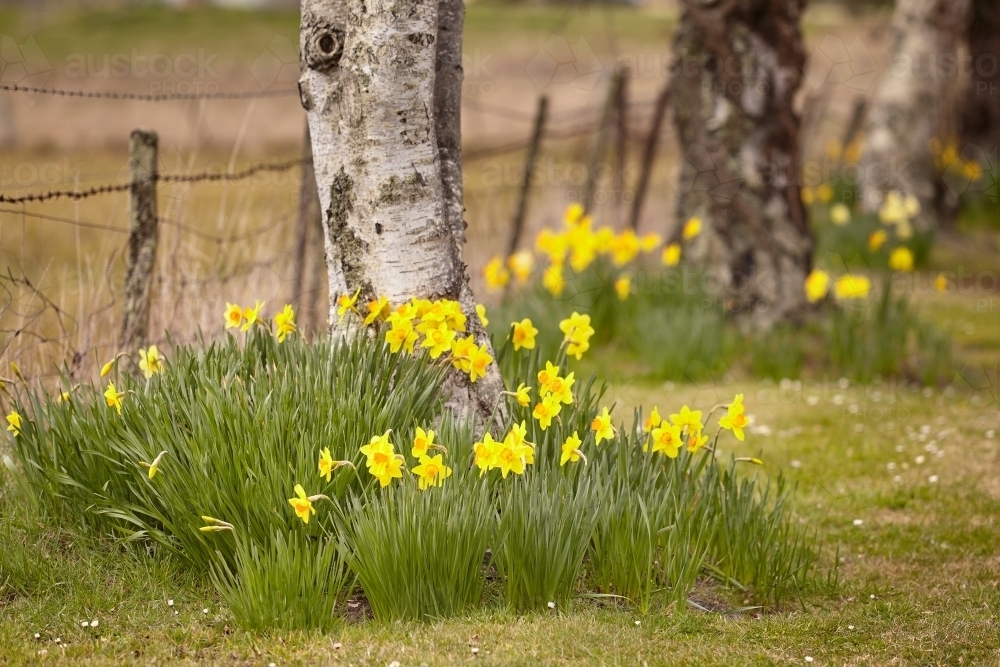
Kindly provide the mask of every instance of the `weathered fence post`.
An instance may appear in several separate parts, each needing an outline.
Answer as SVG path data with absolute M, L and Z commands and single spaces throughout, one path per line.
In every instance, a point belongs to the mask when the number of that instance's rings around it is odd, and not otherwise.
M 581 198 L 581 203 L 585 211 L 590 212 L 592 207 L 594 190 L 596 184 L 598 167 L 605 150 L 608 128 L 622 81 L 621 71 L 616 70 L 613 74 L 609 89 L 597 130 L 597 135 L 587 168 L 585 188 Z
M 299 194 L 299 201 L 295 229 L 296 244 L 294 259 L 294 278 L 291 301 L 300 312 L 300 328 L 305 330 L 314 325 L 313 320 L 315 294 L 304 294 L 305 276 L 307 272 L 308 256 L 307 251 L 310 243 L 314 241 L 313 227 L 321 229 L 322 225 L 320 206 L 312 157 L 311 135 L 307 124 L 305 130 L 304 151 Z
M 126 254 L 126 273 L 120 347 L 124 350 L 133 350 L 146 344 L 148 335 L 150 299 L 158 236 L 157 199 L 156 193 L 157 187 L 158 137 L 155 132 L 137 129 L 131 133 L 129 148 L 129 163 L 131 182 L 129 192 L 128 209 L 130 232 Z
M 654 111 L 649 132 L 645 143 L 641 169 L 633 201 L 628 225 L 633 230 L 637 230 L 642 207 L 654 164 L 655 155 L 665 113 L 669 100 L 670 84 L 668 80 L 664 85 L 656 100 Z
M 532 137 L 527 156 L 524 173 L 507 253 L 507 258 L 516 251 L 522 236 L 533 171 L 544 130 L 544 126 L 547 118 L 548 98 L 543 95 L 539 99 L 537 112 Z

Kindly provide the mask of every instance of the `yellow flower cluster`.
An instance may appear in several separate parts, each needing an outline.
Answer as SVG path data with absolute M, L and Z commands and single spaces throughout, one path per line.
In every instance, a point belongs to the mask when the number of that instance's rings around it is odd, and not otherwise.
M 495 441 L 489 432 L 484 433 L 482 440 L 474 444 L 475 465 L 480 469 L 480 475 L 485 474 L 490 470 L 499 469 L 504 480 L 511 471 L 517 475 L 523 474 L 526 466 L 534 463 L 534 444 L 526 441 L 527 426 L 523 420 L 520 424 L 514 424 L 502 441 Z
M 804 287 L 807 298 L 810 303 L 815 303 L 823 299 L 829 294 L 832 283 L 835 298 L 839 300 L 854 299 L 862 299 L 868 296 L 872 287 L 870 279 L 865 276 L 856 274 L 846 274 L 838 277 L 835 282 L 828 273 L 820 269 L 814 269 L 806 278 Z
M 342 294 L 338 299 L 338 313 L 342 320 L 351 311 L 360 318 L 366 326 L 381 322 L 386 322 L 385 340 L 394 354 L 402 350 L 412 354 L 418 348 L 428 350 L 432 359 L 437 359 L 445 354 L 449 354 L 454 367 L 469 376 L 470 381 L 474 382 L 485 375 L 493 359 L 486 344 L 477 345 L 473 335 L 461 336 L 467 332 L 467 317 L 457 301 L 447 299 L 431 300 L 415 298 L 401 304 L 393 309 L 386 298 L 381 296 L 366 305 L 367 314 L 363 314 L 356 308 L 359 290 L 352 295 Z M 476 305 L 476 314 L 483 326 L 488 322 L 485 307 Z
M 656 406 L 645 421 L 643 429 L 650 439 L 644 446 L 644 452 L 650 449 L 654 453 L 662 453 L 671 458 L 677 458 L 681 446 L 685 446 L 690 453 L 696 453 L 706 445 L 708 438 L 704 433 L 701 410 L 692 410 L 684 404 L 679 412 L 670 415 L 668 419 L 662 419 Z M 745 437 L 744 430 L 749 424 L 749 419 L 746 415 L 743 402 L 744 394 L 737 394 L 732 402 L 726 406 L 726 414 L 719 419 L 719 429 L 731 430 L 739 441 L 743 441 Z
M 539 400 L 532 411 L 532 415 L 539 423 L 539 427 L 544 431 L 551 425 L 551 421 L 559 414 L 563 405 L 571 405 L 574 401 L 572 387 L 575 382 L 574 373 L 569 373 L 566 377 L 559 376 L 560 368 L 547 361 L 545 369 L 538 372 L 537 377 L 539 384 Z M 522 403 L 519 398 L 519 403 L 526 407 L 527 403 Z
M 589 341 L 595 332 L 591 324 L 590 316 L 586 314 L 580 314 L 574 311 L 570 317 L 561 321 L 559 326 L 564 335 L 563 345 L 565 345 L 567 355 L 575 357 L 578 361 L 582 358 L 582 354 L 589 349 Z
M 268 327 L 267 323 L 261 319 L 260 312 L 265 303 L 255 299 L 255 306 L 242 308 L 238 304 L 227 303 L 223 316 L 226 324 L 226 329 L 239 327 L 244 333 L 258 324 Z M 297 328 L 294 320 L 295 316 L 294 310 L 290 304 L 286 304 L 283 309 L 274 316 L 275 333 L 279 343 L 283 343 L 287 336 L 296 332 Z
M 410 454 L 418 460 L 418 464 L 412 468 L 411 473 L 416 477 L 419 490 L 425 490 L 433 486 L 442 486 L 444 480 L 452 475 L 452 468 L 445 465 L 441 454 L 430 456 L 431 450 L 438 450 L 447 453 L 444 447 L 434 443 L 435 432 L 417 427 Z M 405 466 L 405 457 L 395 452 L 393 444 L 389 440 L 391 429 L 380 436 L 373 436 L 367 445 L 360 448 L 360 452 L 366 456 L 366 465 L 370 474 L 377 479 L 382 487 L 388 486 L 394 478 L 402 478 L 402 470 Z M 321 474 L 332 469 L 337 465 L 350 465 L 349 461 L 335 462 L 330 459 L 328 449 L 325 453 L 326 462 L 321 455 L 320 464 Z

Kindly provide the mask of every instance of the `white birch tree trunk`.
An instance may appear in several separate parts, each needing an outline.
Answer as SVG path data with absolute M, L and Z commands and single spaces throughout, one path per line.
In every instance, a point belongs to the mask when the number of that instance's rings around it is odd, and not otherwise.
M 864 210 L 877 211 L 886 192 L 896 190 L 916 196 L 921 205 L 921 213 L 912 221 L 915 230 L 926 233 L 935 230 L 940 224 L 937 201 L 938 179 L 929 146 L 930 140 L 942 130 L 943 119 L 952 113 L 948 103 L 959 78 L 958 46 L 967 28 L 971 5 L 970 0 L 897 0 L 890 28 L 893 40 L 889 61 L 873 97 L 865 129 L 866 139 L 860 163 L 863 176 L 859 185 L 859 198 Z
M 414 297 L 458 299 L 468 317 L 467 326 L 478 342 L 490 344 L 477 316 L 462 257 L 464 231 L 460 148 L 461 40 L 464 6 L 459 0 L 398 0 L 303 0 L 301 32 L 302 71 L 300 92 L 312 135 L 315 170 L 324 220 L 329 278 L 331 327 L 336 326 L 335 299 L 360 288 L 362 300 L 384 295 L 394 305 Z M 456 371 L 450 379 L 450 408 L 455 412 L 490 416 L 503 388 L 495 363 L 485 378 L 473 383 Z

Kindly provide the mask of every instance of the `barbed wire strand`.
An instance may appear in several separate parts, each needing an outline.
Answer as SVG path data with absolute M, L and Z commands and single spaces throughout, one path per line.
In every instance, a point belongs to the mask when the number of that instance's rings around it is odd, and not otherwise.
M 226 91 L 210 92 L 178 93 L 149 94 L 107 91 L 93 91 L 71 90 L 25 86 L 14 84 L 0 84 L 0 91 L 28 93 L 91 99 L 108 99 L 138 101 L 159 102 L 180 100 L 225 99 L 229 100 L 244 99 L 267 98 L 298 94 L 297 88 L 255 91 L 225 92 Z

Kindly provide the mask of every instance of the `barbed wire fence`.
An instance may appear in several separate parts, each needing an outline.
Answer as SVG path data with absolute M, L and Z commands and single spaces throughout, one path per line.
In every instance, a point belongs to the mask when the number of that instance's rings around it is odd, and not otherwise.
M 0 214 L 127 237 L 123 248 L 126 270 L 123 289 L 112 274 L 113 256 L 104 265 L 101 294 L 87 311 L 80 306 L 76 314 L 54 294 L 46 294 L 43 279 L 29 277 L 23 267 L 5 257 L 6 271 L 0 272 L 0 359 L 10 361 L 30 355 L 36 358 L 29 376 L 34 382 L 61 375 L 77 382 L 95 369 L 100 357 L 162 341 L 149 335 L 150 306 L 162 276 L 163 264 L 204 261 L 205 252 L 185 253 L 179 242 L 184 237 L 215 245 L 212 270 L 201 276 L 194 272 L 177 271 L 177 289 L 203 295 L 238 280 L 275 271 L 289 260 L 287 249 L 264 257 L 231 259 L 223 256 L 222 247 L 261 238 L 284 229 L 294 230 L 292 301 L 311 316 L 305 326 L 320 329 L 318 300 L 324 287 L 325 262 L 321 256 L 308 261 L 302 248 L 323 247 L 319 205 L 308 206 L 301 198 L 316 197 L 315 191 L 302 186 L 297 208 L 259 225 L 229 234 L 215 234 L 183 221 L 181 217 L 158 214 L 157 191 L 163 185 L 193 186 L 212 183 L 241 184 L 260 175 L 302 170 L 303 183 L 313 175 L 310 150 L 301 158 L 276 162 L 257 162 L 237 169 L 207 170 L 194 173 L 159 173 L 156 137 L 152 134 L 153 154 L 143 157 L 131 141 L 129 181 L 10 194 L 0 190 Z M 605 134 L 615 133 L 612 149 L 623 162 L 625 147 L 631 142 L 645 147 L 639 176 L 639 199 L 634 198 L 628 224 L 635 227 L 666 105 L 666 86 L 656 99 L 629 103 L 624 93 L 623 73 L 614 74 L 606 101 L 553 116 L 543 96 L 534 114 L 472 99 L 465 102 L 469 108 L 493 117 L 530 123 L 523 139 L 466 149 L 462 158 L 467 164 L 525 151 L 526 157 L 509 232 L 509 247 L 516 248 L 521 241 L 536 161 L 543 142 L 597 139 L 589 154 L 587 187 L 592 191 L 596 162 L 606 153 Z M 0 91 L 81 99 L 106 99 L 156 103 L 181 100 L 238 100 L 298 95 L 297 89 L 255 91 L 148 94 L 107 91 L 87 91 L 0 84 Z M 121 194 L 128 196 L 129 228 L 26 208 L 61 201 L 74 202 Z M 167 259 L 156 260 L 160 226 L 171 227 L 177 234 Z M 644 125 L 651 127 L 644 137 L 628 129 Z M 165 306 L 179 309 L 179 297 Z M 306 279 L 307 263 L 311 263 L 311 275 Z

